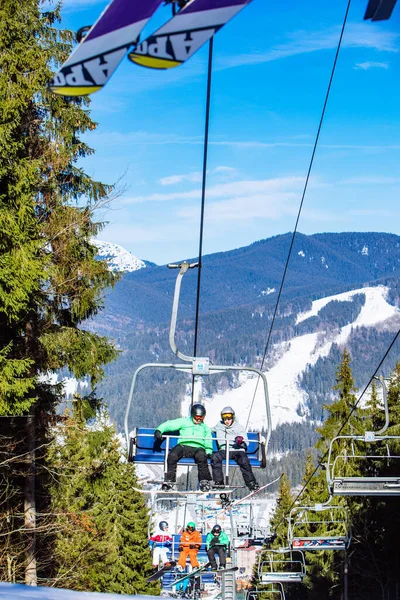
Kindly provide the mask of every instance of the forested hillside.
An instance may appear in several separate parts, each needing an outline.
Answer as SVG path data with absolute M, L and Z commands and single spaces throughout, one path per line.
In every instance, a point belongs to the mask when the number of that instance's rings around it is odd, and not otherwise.
M 396 319 L 377 325 L 353 326 L 366 302 L 363 286 L 385 285 L 386 302 L 398 307 L 400 283 L 400 238 L 394 235 L 373 233 L 346 233 L 340 234 L 299 235 L 273 328 L 270 347 L 264 366 L 268 371 L 288 348 L 284 344 L 307 334 L 317 334 L 319 346 L 339 335 L 343 328 L 351 327 L 346 343 L 353 358 L 353 368 L 356 385 L 362 386 L 390 342 Z M 286 234 L 258 242 L 248 247 L 205 257 L 202 278 L 198 346 L 198 355 L 209 356 L 214 364 L 260 365 L 272 318 L 290 236 Z M 121 429 L 133 371 L 143 363 L 177 361 L 169 348 L 168 333 L 176 272 L 162 267 L 148 267 L 132 273 L 127 273 L 107 296 L 105 311 L 89 324 L 90 328 L 114 338 L 120 351 L 118 360 L 107 367 L 107 376 L 99 390 L 108 404 L 112 417 Z M 149 370 L 139 376 L 136 400 L 130 420 L 133 424 L 154 425 L 170 414 L 178 414 L 190 380 L 180 373 Z M 335 370 L 342 348 L 334 342 L 330 350 L 299 373 L 298 384 L 306 393 L 307 397 L 299 413 L 313 420 L 323 420 L 323 403 L 333 399 L 332 391 Z M 184 353 L 192 354 L 194 339 L 194 312 L 197 271 L 189 270 L 182 282 L 177 331 L 177 344 Z M 206 383 L 206 392 L 209 397 L 238 384 L 233 374 L 210 378 Z M 298 320 L 300 315 L 310 310 L 314 300 L 354 289 L 360 291 L 340 301 L 334 298 L 309 318 Z

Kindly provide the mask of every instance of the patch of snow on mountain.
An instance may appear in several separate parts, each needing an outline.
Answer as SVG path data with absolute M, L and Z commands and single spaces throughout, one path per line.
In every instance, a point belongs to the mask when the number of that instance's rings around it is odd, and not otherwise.
M 266 374 L 268 382 L 270 403 L 273 428 L 284 422 L 290 423 L 305 420 L 297 414 L 298 407 L 306 405 L 307 393 L 298 386 L 298 378 L 308 365 L 314 365 L 319 357 L 327 357 L 333 343 L 344 346 L 353 328 L 357 326 L 373 326 L 390 318 L 399 313 L 399 309 L 387 303 L 386 298 L 388 288 L 384 286 L 359 289 L 314 301 L 311 310 L 299 315 L 298 322 L 317 314 L 321 308 L 333 300 L 347 301 L 356 293 L 365 293 L 366 301 L 355 321 L 338 330 L 321 347 L 319 333 L 306 334 L 275 346 L 276 350 L 281 352 L 282 356 Z M 245 427 L 249 417 L 248 428 L 258 430 L 266 427 L 265 397 L 261 380 L 257 385 L 258 377 L 251 372 L 240 374 L 239 380 L 240 386 L 235 389 L 230 389 L 209 399 L 203 398 L 200 389 L 196 400 L 205 403 L 207 414 L 207 423 L 213 427 L 220 419 L 220 411 L 226 406 L 231 406 L 235 411 L 238 419 Z M 182 406 L 182 415 L 187 415 L 191 398 L 189 392 Z
M 146 264 L 141 260 L 137 258 L 130 252 L 119 245 L 97 240 L 93 242 L 98 248 L 98 256 L 107 261 L 109 270 L 120 272 L 132 272 L 146 267 Z
M 303 252 L 302 250 L 298 252 L 298 255 L 302 257 L 306 257 L 305 256 L 304 250 Z
M 274 288 L 269 288 L 269 286 L 266 290 L 262 290 L 261 293 L 261 295 L 269 295 L 275 292 L 277 290 Z
M 370 255 L 369 254 L 369 251 L 368 246 L 364 245 L 361 251 L 361 255 L 366 256 Z
M 370 324 L 374 324 L 385 320 L 395 314 L 399 310 L 385 302 L 388 291 L 388 288 L 384 286 L 376 286 L 378 287 L 363 288 L 323 298 L 313 301 L 311 309 L 302 313 L 297 316 L 296 323 L 297 324 L 313 316 L 317 316 L 320 310 L 333 300 L 340 301 L 350 301 L 353 296 L 357 294 L 365 294 L 366 301 L 357 320 L 353 325 Z M 362 320 L 367 319 L 369 323 L 359 323 L 358 319 Z M 373 308 L 369 310 L 369 302 L 373 301 Z M 374 314 L 374 310 L 378 310 L 378 314 Z M 367 312 L 369 316 L 367 318 Z

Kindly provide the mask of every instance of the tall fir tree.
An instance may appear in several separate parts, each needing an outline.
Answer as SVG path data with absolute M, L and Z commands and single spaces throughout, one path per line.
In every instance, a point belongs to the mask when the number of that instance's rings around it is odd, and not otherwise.
M 25 569 L 25 582 L 37 584 L 37 558 L 41 550 L 40 538 L 36 540 L 36 512 L 45 512 L 48 501 L 42 481 L 47 476 L 40 467 L 49 429 L 48 425 L 62 396 L 62 386 L 51 383 L 47 376 L 50 371 L 66 368 L 78 378 L 88 376 L 93 386 L 102 378 L 104 364 L 115 358 L 117 353 L 110 341 L 80 327 L 83 321 L 95 315 L 102 306 L 101 293 L 117 279 L 103 262 L 95 260 L 96 249 L 91 240 L 102 226 L 94 220 L 94 210 L 107 201 L 112 188 L 89 177 L 76 162 L 93 152 L 79 136 L 95 127 L 88 110 L 89 100 L 60 98 L 51 94 L 47 87 L 54 68 L 64 61 L 71 50 L 72 33 L 56 29 L 60 6 L 46 11 L 41 0 L 8 0 L 0 5 L 0 416 L 11 417 L 0 421 L 1 451 L 6 458 L 0 474 L 7 493 L 0 502 L 0 530 L 7 538 L 8 551 L 5 562 L 0 562 L 0 578 L 21 580 Z M 20 519 L 25 504 L 25 523 Z M 22 524 L 27 534 L 20 534 Z M 10 528 L 9 514 L 14 517 Z
M 144 496 L 132 489 L 138 485 L 133 466 L 121 460 L 121 447 L 114 428 L 109 424 L 107 415 L 104 411 L 88 426 L 82 414 L 82 402 L 78 401 L 73 412 L 57 430 L 57 436 L 50 451 L 48 466 L 54 475 L 54 482 L 51 486 L 52 506 L 52 527 L 54 533 L 53 578 L 48 582 L 54 585 L 73 589 L 124 594 L 159 594 L 159 585 L 146 583 L 146 578 L 153 572 L 147 532 L 149 516 Z
M 357 411 L 352 412 L 357 403 L 356 390 L 350 364 L 351 360 L 350 355 L 345 348 L 342 356 L 342 360 L 336 372 L 336 383 L 334 387 L 338 397 L 330 404 L 323 407 L 329 416 L 318 430 L 320 437 L 315 446 L 319 453 L 319 460 L 324 462 L 331 440 L 340 433 L 340 435 L 359 434 L 362 430 L 362 419 Z M 308 599 L 313 600 L 324 600 L 330 598 L 340 599 L 344 573 L 344 552 L 332 551 L 307 552 L 307 575 L 305 583 L 308 588 Z M 338 507 L 344 507 L 342 512 L 340 508 L 329 511 L 312 511 L 308 519 L 321 522 L 309 527 L 308 532 L 306 525 L 303 534 L 313 537 L 324 536 L 343 536 L 346 532 L 346 525 L 344 521 L 349 513 L 348 508 L 348 502 L 342 498 L 336 498 L 333 504 Z M 310 506 L 326 502 L 329 497 L 326 482 L 326 470 L 320 470 L 309 482 L 306 490 L 301 499 L 301 503 Z M 333 448 L 332 459 L 343 453 L 351 452 L 351 441 L 344 440 L 342 444 L 338 444 Z M 345 461 L 340 464 L 345 473 L 354 472 L 354 466 L 349 467 Z M 304 479 L 308 481 L 312 466 L 308 460 L 306 467 L 306 474 Z

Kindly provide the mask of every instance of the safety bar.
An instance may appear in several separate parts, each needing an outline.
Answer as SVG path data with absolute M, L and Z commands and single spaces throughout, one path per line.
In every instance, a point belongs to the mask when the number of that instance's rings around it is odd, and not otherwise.
M 140 366 L 135 372 L 133 376 L 124 420 L 124 427 L 127 446 L 129 449 L 129 428 L 128 423 L 130 410 L 134 395 L 137 378 L 140 372 L 147 368 L 168 368 L 185 372 L 192 373 L 192 364 L 182 363 L 148 363 Z M 237 371 L 247 371 L 257 373 L 261 378 L 263 382 L 267 421 L 266 426 L 265 444 L 263 447 L 266 453 L 272 429 L 272 424 L 269 401 L 268 388 L 267 380 L 265 374 L 256 368 L 250 367 L 225 366 L 217 365 L 209 365 L 210 372 Z

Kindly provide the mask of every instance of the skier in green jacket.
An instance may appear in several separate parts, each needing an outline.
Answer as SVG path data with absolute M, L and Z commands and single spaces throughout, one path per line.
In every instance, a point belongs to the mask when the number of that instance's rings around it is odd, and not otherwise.
M 200 404 L 194 404 L 191 409 L 191 416 L 187 418 L 181 418 L 164 422 L 155 431 L 154 436 L 157 440 L 161 440 L 163 432 L 179 431 L 179 439 L 175 447 L 170 450 L 167 460 L 167 471 L 165 480 L 162 486 L 162 491 L 167 491 L 171 489 L 173 484 L 176 480 L 177 463 L 182 458 L 194 458 L 198 468 L 198 475 L 200 490 L 204 492 L 210 490 L 210 482 L 212 478 L 208 465 L 207 458 L 211 456 L 213 451 L 211 430 L 204 422 L 206 411 L 204 406 Z
M 226 552 L 229 545 L 229 539 L 225 532 L 222 529 L 220 525 L 216 524 L 206 538 L 206 548 L 209 561 L 213 570 L 217 570 L 216 555 L 217 554 L 219 558 L 219 569 L 226 569 Z

